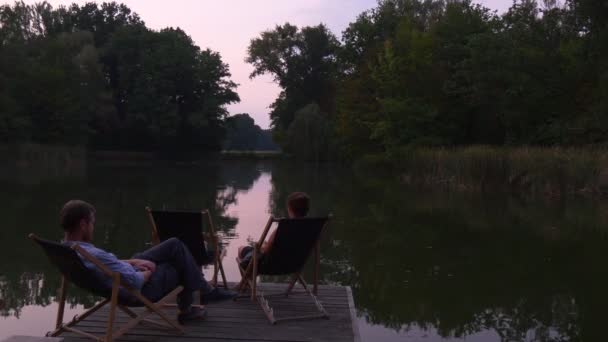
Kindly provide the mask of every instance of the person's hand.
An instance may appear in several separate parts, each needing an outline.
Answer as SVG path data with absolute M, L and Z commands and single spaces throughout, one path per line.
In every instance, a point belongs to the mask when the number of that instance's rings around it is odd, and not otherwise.
M 140 273 L 144 274 L 143 275 L 144 279 L 144 283 L 148 282 L 148 281 L 150 278 L 152 274 L 152 271 L 148 270 L 146 270 Z
M 138 260 L 138 264 L 137 266 L 145 270 L 147 270 L 151 272 L 151 273 L 155 272 L 156 268 L 156 264 L 154 262 L 146 260 Z
M 151 273 L 155 271 L 156 269 L 156 264 L 153 262 L 147 260 L 137 259 L 131 259 L 129 263 L 138 269 L 145 271 L 150 271 Z

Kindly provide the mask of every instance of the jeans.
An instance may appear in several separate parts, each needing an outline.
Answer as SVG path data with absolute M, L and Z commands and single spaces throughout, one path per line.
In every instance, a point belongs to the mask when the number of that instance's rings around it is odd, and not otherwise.
M 156 265 L 156 269 L 148 280 L 141 289 L 141 293 L 147 298 L 152 301 L 158 301 L 175 288 L 180 285 L 184 287 L 183 291 L 178 295 L 177 300 L 179 309 L 183 311 L 189 309 L 193 302 L 193 292 L 201 289 L 204 295 L 213 289 L 204 278 L 200 268 L 196 263 L 190 252 L 184 244 L 178 238 L 170 238 L 143 252 L 135 254 L 132 258 L 153 261 Z

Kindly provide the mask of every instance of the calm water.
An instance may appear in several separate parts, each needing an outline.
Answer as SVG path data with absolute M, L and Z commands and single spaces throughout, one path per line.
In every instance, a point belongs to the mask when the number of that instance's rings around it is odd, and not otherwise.
M 237 246 L 257 239 L 269 214 L 284 215 L 284 200 L 290 191 L 306 191 L 312 196 L 314 214 L 334 213 L 334 219 L 322 248 L 322 279 L 324 283 L 349 285 L 353 288 L 360 332 L 365 341 L 604 341 L 606 335 L 605 312 L 608 305 L 608 203 L 585 199 L 551 200 L 520 198 L 504 195 L 459 194 L 403 188 L 386 175 L 357 174 L 334 166 L 297 165 L 280 162 L 227 161 L 195 165 L 178 165 L 143 163 L 120 166 L 91 161 L 46 167 L 24 164 L 0 169 L 0 247 L 0 298 L 5 303 L 0 312 L 0 339 L 15 334 L 42 335 L 52 328 L 56 308 L 54 297 L 59 284 L 59 276 L 49 265 L 40 251 L 26 237 L 30 231 L 55 240 L 62 236 L 57 221 L 57 212 L 65 200 L 81 197 L 97 206 L 96 244 L 125 258 L 144 248 L 150 237 L 150 228 L 143 207 L 186 209 L 211 208 L 228 249 L 225 265 L 229 281 L 239 280 L 234 260 Z M 67 318 L 96 300 L 81 292 L 72 293 Z

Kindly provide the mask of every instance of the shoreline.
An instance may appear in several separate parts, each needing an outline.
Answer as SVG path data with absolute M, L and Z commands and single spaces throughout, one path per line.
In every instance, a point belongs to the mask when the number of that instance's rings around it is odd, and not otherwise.
M 556 197 L 567 195 L 576 195 L 608 197 L 608 148 L 559 148 L 470 146 L 454 148 L 408 148 L 397 151 L 389 157 L 385 155 L 365 155 L 351 163 L 356 173 L 364 173 L 361 177 L 372 178 L 395 177 L 405 185 L 462 191 L 530 193 Z M 24 176 L 30 173 L 41 173 L 38 178 L 59 177 L 83 177 L 89 161 L 113 164 L 134 164 L 164 162 L 195 165 L 210 161 L 239 160 L 279 160 L 297 163 L 303 162 L 279 151 L 225 151 L 199 154 L 191 153 L 182 155 L 189 158 L 168 158 L 166 154 L 151 152 L 94 150 L 82 146 L 48 145 L 26 143 L 0 145 L 0 157 L 7 162 L 3 174 L 20 173 L 25 170 Z
M 567 195 L 608 196 L 608 150 L 599 148 L 574 148 L 506 147 L 473 146 L 458 148 L 413 148 L 402 150 L 391 158 L 375 155 L 365 156 L 356 163 L 357 168 L 365 170 L 381 169 L 388 170 L 404 184 L 416 186 L 442 188 L 460 191 L 500 191 L 539 194 L 555 197 Z

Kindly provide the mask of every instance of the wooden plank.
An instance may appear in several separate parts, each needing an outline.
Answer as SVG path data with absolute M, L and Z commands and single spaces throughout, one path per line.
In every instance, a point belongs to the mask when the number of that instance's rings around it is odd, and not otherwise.
M 334 293 L 338 293 L 345 294 L 345 289 L 343 286 L 325 285 L 318 285 L 319 295 L 321 295 L 324 293 L 329 294 Z M 286 290 L 288 286 L 288 283 L 262 283 L 258 285 L 260 285 L 263 290 L 271 290 L 280 292 Z M 234 288 L 238 283 L 228 282 L 229 288 Z
M 339 330 L 325 326 L 311 328 L 298 327 L 293 329 L 288 329 L 284 328 L 280 329 L 270 329 L 270 324 L 266 324 L 255 329 L 243 329 L 239 326 L 233 326 L 232 328 L 216 329 L 186 329 L 186 335 L 182 336 L 166 332 L 161 330 L 147 329 L 133 329 L 123 336 L 171 337 L 207 339 L 208 338 L 219 338 L 248 339 L 255 338 L 270 341 L 309 341 L 313 340 L 320 341 L 322 336 L 325 340 L 332 340 L 346 336 L 340 332 L 351 328 L 348 324 Z M 104 327 L 79 327 L 93 334 L 98 335 L 104 332 Z M 333 330 L 333 333 L 327 331 Z
M 37 337 L 18 335 L 13 335 L 15 336 L 11 336 L 6 339 L 5 339 L 0 342 L 60 342 L 64 340 L 63 338 L 57 337 Z
M 322 302 L 331 318 L 300 321 L 282 322 L 276 325 L 270 325 L 258 303 L 245 299 L 212 303 L 206 307 L 208 311 L 208 317 L 198 322 L 191 322 L 184 326 L 185 335 L 177 335 L 173 332 L 160 330 L 149 324 L 140 324 L 129 331 L 118 340 L 131 341 L 164 341 L 175 342 L 206 341 L 225 342 L 229 341 L 242 342 L 314 342 L 319 341 L 360 342 L 354 314 L 354 305 L 350 288 L 336 286 L 320 285 L 318 300 Z M 269 302 L 278 315 L 301 316 L 319 313 L 310 297 L 304 293 L 287 296 L 270 297 Z M 103 334 L 109 315 L 108 310 L 101 310 L 78 323 L 77 328 L 92 334 Z M 287 284 L 277 284 L 261 283 L 259 289 L 265 293 L 285 291 Z M 117 312 L 114 325 L 121 326 L 131 318 L 122 312 Z M 62 334 L 66 342 L 82 342 L 81 336 L 70 333 Z M 171 307 L 164 310 L 171 318 L 177 315 L 177 310 Z M 133 308 L 134 313 L 138 313 L 143 309 Z M 155 322 L 160 320 L 152 318 Z
M 207 306 L 206 309 L 209 317 L 258 317 L 259 309 L 251 308 L 240 308 L 236 305 L 233 307 L 220 307 L 222 308 Z M 293 314 L 299 313 L 314 312 L 318 311 L 314 306 L 302 307 L 292 307 L 285 304 L 279 305 L 272 304 L 272 306 L 277 311 Z M 330 315 L 332 314 L 337 317 L 343 315 L 350 318 L 349 307 L 326 307 L 326 309 Z M 106 319 L 108 317 L 107 310 L 104 310 L 93 317 Z M 165 310 L 170 318 L 177 315 L 177 311 L 173 310 L 169 311 Z M 116 316 L 124 320 L 129 317 L 121 313 Z
M 268 323 L 268 322 L 262 312 L 260 316 L 248 317 L 226 316 L 220 316 L 210 313 L 207 318 L 204 319 L 205 325 L 209 324 L 222 325 L 229 323 L 236 323 L 239 325 L 257 325 L 261 324 L 264 325 L 264 322 Z M 330 316 L 329 320 L 333 322 L 350 322 L 351 318 L 349 314 L 332 315 L 329 312 Z M 316 314 L 316 311 L 302 312 L 294 312 L 280 311 L 281 316 L 282 315 L 290 316 L 308 314 Z M 84 322 L 107 322 L 107 317 L 101 317 L 83 321 Z M 118 323 L 124 323 L 128 320 L 120 318 L 115 321 Z M 161 321 L 153 319 L 154 321 L 161 322 Z
M 357 318 L 356 309 L 354 302 L 354 298 L 352 294 L 352 290 L 350 286 L 346 286 L 346 291 L 348 294 L 348 300 L 350 315 L 350 319 L 353 332 L 353 338 L 354 342 L 361 342 L 361 339 L 359 330 L 357 322 Z
M 142 342 L 155 342 L 159 341 L 166 342 L 193 342 L 197 341 L 210 342 L 309 342 L 312 340 L 277 340 L 271 341 L 254 337 L 247 339 L 226 338 L 220 337 L 211 337 L 203 340 L 196 338 L 179 337 L 175 336 L 168 337 L 162 336 L 153 337 L 145 336 L 136 336 L 128 335 L 116 340 L 119 341 Z M 69 335 L 64 338 L 64 342 L 90 342 L 92 341 L 75 335 L 73 336 Z M 333 342 L 352 342 L 352 339 L 342 338 L 336 338 L 331 340 Z
M 225 331 L 229 331 L 237 326 L 240 329 L 250 331 L 261 330 L 265 330 L 269 329 L 268 323 L 259 322 L 255 324 L 235 324 L 239 322 L 208 322 L 206 321 L 198 323 L 195 325 L 190 324 L 185 326 L 185 331 Z M 327 328 L 331 330 L 338 329 L 341 331 L 343 329 L 351 329 L 350 321 L 346 320 L 342 320 L 337 322 L 333 320 L 317 320 L 314 324 L 310 324 L 305 320 L 306 324 L 294 325 L 286 325 L 289 323 L 285 323 L 283 328 L 277 328 L 278 330 L 293 331 L 298 331 L 311 328 L 318 329 L 322 329 Z M 141 325 L 131 330 L 133 331 L 137 331 L 141 330 L 162 332 L 162 330 L 158 329 L 151 325 Z M 103 322 L 88 321 L 90 322 L 83 322 L 79 327 L 84 329 L 84 327 L 101 327 Z M 168 330 L 167 333 L 173 335 L 174 333 Z
M 219 326 L 217 327 L 235 325 L 244 327 L 251 326 L 264 326 L 269 322 L 265 320 L 265 316 L 262 315 L 254 318 L 234 317 L 212 317 L 210 316 L 201 322 L 200 326 Z M 315 320 L 316 323 L 311 325 L 312 327 L 324 325 L 323 321 L 327 321 L 334 325 L 345 323 L 350 323 L 351 320 L 350 315 L 343 315 L 337 316 L 330 316 L 330 319 L 326 320 Z M 95 320 L 87 320 L 82 322 L 83 325 L 96 324 L 107 322 L 103 319 Z M 318 312 L 308 312 L 304 313 L 300 312 L 290 313 L 285 313 L 281 312 L 282 314 L 289 315 L 315 314 Z M 117 323 L 123 323 L 128 320 L 117 320 Z M 309 325 L 311 323 L 305 322 L 301 324 Z M 156 322 L 161 322 L 157 320 L 152 320 Z
M 174 336 L 146 335 L 139 335 L 125 334 L 116 341 L 148 341 L 153 342 L 157 341 L 170 342 L 191 342 L 195 341 L 210 342 L 225 342 L 229 341 L 240 342 L 300 342 L 321 341 L 344 342 L 352 342 L 352 337 L 335 336 L 320 338 L 309 338 L 307 337 L 295 339 L 291 338 L 283 338 L 273 339 L 265 338 L 264 335 L 254 335 L 242 338 L 235 337 L 217 336 L 200 337 L 187 335 L 182 336 L 172 335 Z M 82 342 L 86 341 L 91 342 L 91 340 L 82 337 L 75 334 L 66 333 L 63 342 Z
M 234 301 L 228 301 L 217 303 L 213 303 L 207 307 L 208 312 L 210 317 L 260 317 L 260 309 L 258 304 L 247 299 L 242 301 L 232 302 Z M 302 301 L 292 304 L 289 299 L 281 299 L 279 300 L 271 299 L 270 304 L 278 311 L 282 311 L 292 313 L 315 312 L 316 308 L 310 297 L 306 297 L 306 301 Z M 349 308 L 348 303 L 333 304 L 322 301 L 326 309 L 330 315 L 339 315 L 342 313 L 348 313 Z M 107 319 L 107 311 L 102 311 L 97 317 Z M 176 314 L 176 310 L 172 308 L 165 311 L 171 314 Z M 117 316 L 127 320 L 127 316 L 120 312 Z

